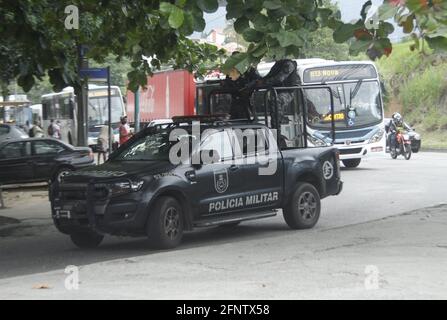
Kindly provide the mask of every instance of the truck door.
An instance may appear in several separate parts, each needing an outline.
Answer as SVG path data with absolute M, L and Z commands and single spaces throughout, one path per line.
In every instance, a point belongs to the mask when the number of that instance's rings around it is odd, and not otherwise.
M 237 187 L 240 182 L 237 171 L 233 163 L 234 154 L 232 145 L 227 131 L 222 130 L 205 137 L 200 146 L 201 150 L 216 150 L 220 156 L 215 163 L 204 164 L 197 168 L 193 171 L 195 184 L 191 194 L 198 207 L 201 216 L 224 214 L 230 212 L 237 211 L 240 203 L 235 199 Z
M 264 127 L 260 127 L 256 129 L 238 129 L 233 131 L 236 150 L 235 169 L 237 172 L 237 179 L 239 182 L 234 190 L 239 196 L 244 197 L 245 205 L 245 209 L 252 208 L 270 208 L 277 207 L 281 200 L 283 184 L 283 163 L 281 154 L 277 147 L 275 138 L 271 131 Z

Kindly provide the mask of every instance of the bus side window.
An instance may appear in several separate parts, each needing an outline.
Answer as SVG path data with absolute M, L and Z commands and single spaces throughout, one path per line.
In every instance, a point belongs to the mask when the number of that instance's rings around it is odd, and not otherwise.
M 74 113 L 75 112 L 74 107 L 74 102 L 71 98 L 69 101 L 69 116 L 71 120 L 73 120 L 75 116 Z

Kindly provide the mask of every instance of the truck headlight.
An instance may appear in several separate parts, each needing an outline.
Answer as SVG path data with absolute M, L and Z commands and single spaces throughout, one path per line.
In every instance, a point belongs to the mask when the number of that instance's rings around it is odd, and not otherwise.
M 378 130 L 380 131 L 378 131 L 370 138 L 369 143 L 375 143 L 381 141 L 384 135 L 384 130 L 380 129 Z
M 308 139 L 310 143 L 314 145 L 316 147 L 323 147 L 327 146 L 327 143 L 321 139 L 311 135 L 308 135 Z
M 143 186 L 144 182 L 143 180 L 128 180 L 124 181 L 116 182 L 112 184 L 111 185 L 111 190 L 112 196 L 115 196 L 124 194 L 132 192 L 136 192 L 140 190 L 141 190 L 142 186 Z

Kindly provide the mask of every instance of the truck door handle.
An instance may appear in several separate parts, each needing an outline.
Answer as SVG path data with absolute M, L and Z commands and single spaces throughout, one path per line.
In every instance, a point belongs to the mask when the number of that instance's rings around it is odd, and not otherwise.
M 235 165 L 231 165 L 229 169 L 231 170 L 229 171 L 237 171 L 239 168 L 239 166 Z
M 189 171 L 185 173 L 186 178 L 190 181 L 193 182 L 197 181 L 196 180 L 196 175 L 195 171 Z

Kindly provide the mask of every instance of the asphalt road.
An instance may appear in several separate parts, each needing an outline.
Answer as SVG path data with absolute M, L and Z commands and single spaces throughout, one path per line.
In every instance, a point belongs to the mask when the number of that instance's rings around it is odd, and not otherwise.
M 409 162 L 401 158 L 394 160 L 387 158 L 364 161 L 358 169 L 343 169 L 342 178 L 346 184 L 341 195 L 323 200 L 321 220 L 314 231 L 292 231 L 287 228 L 281 214 L 273 218 L 244 223 L 230 231 L 219 228 L 203 229 L 186 235 L 183 244 L 169 255 L 174 258 L 177 250 L 179 259 L 184 259 L 185 253 L 192 254 L 200 252 L 204 255 L 195 257 L 206 262 L 208 256 L 219 255 L 219 247 L 223 245 L 255 252 L 257 247 L 266 245 L 275 251 L 292 246 L 297 247 L 300 237 L 309 233 L 336 229 L 345 226 L 376 220 L 414 210 L 447 203 L 447 153 L 418 153 Z M 36 197 L 11 209 L 0 210 L 0 215 L 18 219 L 23 221 L 15 227 L 0 228 L 0 279 L 62 269 L 69 265 L 80 266 L 123 258 L 134 259 L 153 256 L 155 262 L 163 253 L 147 249 L 145 239 L 135 239 L 108 237 L 99 248 L 91 251 L 82 251 L 74 247 L 67 237 L 57 232 L 49 219 L 49 208 L 47 199 Z

